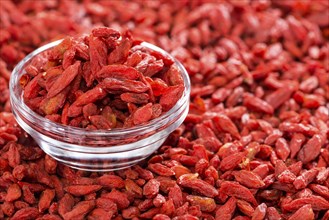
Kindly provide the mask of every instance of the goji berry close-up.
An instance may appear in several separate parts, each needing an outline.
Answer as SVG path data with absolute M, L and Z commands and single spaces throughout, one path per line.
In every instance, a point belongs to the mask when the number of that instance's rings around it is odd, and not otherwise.
M 329 4 L 327 0 L 177 0 L 114 1 L 100 0 L 0 0 L 0 219 L 16 220 L 135 219 L 143 219 L 270 220 L 329 219 Z M 64 126 L 92 132 L 106 130 L 110 132 L 142 126 L 160 118 L 174 107 L 184 92 L 184 82 L 174 60 L 156 51 L 142 49 L 143 42 L 147 42 L 165 50 L 185 67 L 191 82 L 188 113 L 182 124 L 172 132 L 153 154 L 134 165 L 119 170 L 99 172 L 75 169 L 43 151 L 44 147 L 20 126 L 22 122 L 15 113 L 16 103 L 10 101 L 13 94 L 9 85 L 15 66 L 31 52 L 59 38 L 63 41 L 30 61 L 17 85 L 23 89 L 22 98 L 29 109 L 44 120 Z M 68 142 L 72 138 L 69 134 L 53 143 Z M 40 132 L 52 134 L 52 130 L 45 126 Z M 132 143 L 134 138 L 122 137 L 125 143 Z M 120 163 L 128 163 L 122 150 Z M 80 153 L 77 145 L 71 153 Z M 117 143 L 115 139 L 106 141 Z M 93 146 L 100 149 L 105 146 Z

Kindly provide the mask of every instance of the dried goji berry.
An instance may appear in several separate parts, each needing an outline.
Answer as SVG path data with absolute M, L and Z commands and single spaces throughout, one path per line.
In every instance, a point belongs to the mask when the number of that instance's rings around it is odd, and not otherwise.
M 78 61 L 66 68 L 63 72 L 57 79 L 54 83 L 50 88 L 48 92 L 47 97 L 49 98 L 53 97 L 59 93 L 69 85 L 79 73 L 80 69 L 81 63 L 82 62 Z
M 38 204 L 39 212 L 43 212 L 49 208 L 51 203 L 55 196 L 55 190 L 45 189 L 47 190 L 43 191 L 40 197 L 40 199 Z
M 309 204 L 308 204 L 306 205 L 305 205 L 298 209 L 293 215 L 288 218 L 288 220 L 293 220 L 302 219 L 300 218 L 305 219 L 314 219 L 314 214 L 312 208 L 313 207 Z
M 215 200 L 210 198 L 197 196 L 189 195 L 186 197 L 187 201 L 189 201 L 191 205 L 198 205 L 200 207 L 201 211 L 207 212 L 211 212 L 215 210 L 216 209 L 216 205 Z
M 154 198 L 159 192 L 160 183 L 156 180 L 154 179 L 149 180 L 144 186 L 143 189 L 143 195 L 147 197 L 145 198 Z
M 64 214 L 63 217 L 65 220 L 72 219 L 83 219 L 95 206 L 95 201 L 91 200 L 89 201 L 82 201 L 78 203 L 74 206 L 72 210 Z
M 10 185 L 8 189 L 7 190 L 7 194 L 5 198 L 5 201 L 10 202 L 12 202 L 20 198 L 22 194 L 21 189 L 19 185 L 15 183 L 15 184 Z
M 264 186 L 265 185 L 264 183 L 259 176 L 254 173 L 250 171 L 242 170 L 232 173 L 237 181 L 243 185 L 244 185 L 250 188 L 260 188 Z
M 221 219 L 226 220 L 231 219 L 233 215 L 236 208 L 236 199 L 233 197 L 231 197 L 226 203 L 217 209 L 216 214 L 216 219 Z
M 39 216 L 39 212 L 37 208 L 31 207 L 26 207 L 28 208 L 24 208 L 19 210 L 15 213 L 11 219 L 15 220 L 28 219 L 35 219 Z
M 101 189 L 103 187 L 99 185 L 71 185 L 73 186 L 68 186 L 64 188 L 65 191 L 75 196 L 81 196 L 89 194 L 97 191 Z
M 307 163 L 314 159 L 319 155 L 322 144 L 321 136 L 319 135 L 315 135 L 302 147 L 297 156 L 299 160 L 303 162 L 303 163 Z
M 254 205 L 258 204 L 257 203 L 256 200 L 251 192 L 245 187 L 237 183 L 228 181 L 224 181 L 220 186 L 220 190 L 219 191 L 224 193 L 230 196 L 235 196 L 236 198 L 240 198 L 249 202 Z

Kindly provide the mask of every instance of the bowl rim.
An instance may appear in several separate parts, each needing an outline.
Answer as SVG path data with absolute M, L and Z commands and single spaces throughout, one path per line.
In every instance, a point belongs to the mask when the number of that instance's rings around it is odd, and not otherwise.
M 47 123 L 47 127 L 52 127 L 57 129 L 51 129 L 51 133 L 58 135 L 65 135 L 69 133 L 71 135 L 95 137 L 100 136 L 117 137 L 117 136 L 142 134 L 151 127 L 153 131 L 155 131 L 163 126 L 162 122 L 175 113 L 183 106 L 187 98 L 189 101 L 191 86 L 189 76 L 186 69 L 184 67 L 177 59 L 164 50 L 148 42 L 143 42 L 138 45 L 158 52 L 172 59 L 174 63 L 179 69 L 184 82 L 184 90 L 182 95 L 175 105 L 167 112 L 159 117 L 152 120 L 145 124 L 137 125 L 130 128 L 117 128 L 110 130 L 87 130 L 84 128 L 80 128 L 61 124 L 50 120 L 36 113 L 25 104 L 21 93 L 19 97 L 16 97 L 15 88 L 18 84 L 21 75 L 17 74 L 24 70 L 23 69 L 25 64 L 33 59 L 37 55 L 48 50 L 62 42 L 63 38 L 42 46 L 33 51 L 25 57 L 16 65 L 11 74 L 9 85 L 11 104 L 17 106 L 20 114 L 24 111 L 24 117 L 29 119 L 29 121 L 34 120 L 34 126 L 41 126 L 37 123 Z

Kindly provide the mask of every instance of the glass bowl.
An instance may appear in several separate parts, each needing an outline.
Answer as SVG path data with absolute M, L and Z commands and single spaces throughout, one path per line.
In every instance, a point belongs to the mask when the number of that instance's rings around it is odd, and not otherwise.
M 145 124 L 129 128 L 121 128 L 110 130 L 98 130 L 92 131 L 56 123 L 49 120 L 39 115 L 33 111 L 24 103 L 22 89 L 19 82 L 20 78 L 25 72 L 25 67 L 29 65 L 33 58 L 59 44 L 61 40 L 42 46 L 25 57 L 15 68 L 12 73 L 10 81 L 10 99 L 13 113 L 18 123 L 27 133 L 31 135 L 43 151 L 55 159 L 73 168 L 91 171 L 108 171 L 126 168 L 133 165 L 149 156 L 158 149 L 168 136 L 172 132 L 181 125 L 188 113 L 190 89 L 190 81 L 187 72 L 180 62 L 163 50 L 149 43 L 144 42 L 140 45 L 148 50 L 157 51 L 174 60 L 174 64 L 179 68 L 184 81 L 185 89 L 182 96 L 174 106 L 173 108 L 159 117 L 150 121 Z

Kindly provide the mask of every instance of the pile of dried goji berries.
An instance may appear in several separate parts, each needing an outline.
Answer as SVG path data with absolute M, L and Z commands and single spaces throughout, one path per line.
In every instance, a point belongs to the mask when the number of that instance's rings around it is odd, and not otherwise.
M 105 27 L 93 28 L 91 35 L 76 37 L 67 37 L 62 42 L 45 53 L 37 55 L 25 69 L 27 73 L 20 77 L 20 83 L 24 91 L 23 97 L 26 104 L 33 110 L 51 120 L 62 124 L 94 130 L 99 129 L 125 128 L 143 124 L 158 117 L 172 108 L 182 96 L 184 88 L 182 73 L 171 58 L 159 52 L 146 47 L 139 41 L 133 41 L 129 32 L 123 34 L 113 29 Z
M 27 1 L 15 1 L 1 0 L 0 5 L 0 99 L 0 218 L 9 219 L 218 219 L 290 219 L 329 219 L 329 130 L 329 30 L 328 26 L 329 4 L 327 0 L 299 0 L 283 1 L 279 0 L 185 1 Z M 74 170 L 61 164 L 46 156 L 24 131 L 18 127 L 10 111 L 8 82 L 12 68 L 28 53 L 45 43 L 69 35 L 90 32 L 92 26 L 107 26 L 123 31 L 129 28 L 135 38 L 153 43 L 166 50 L 182 62 L 188 71 L 192 82 L 190 111 L 183 125 L 171 134 L 163 146 L 148 160 L 128 169 L 105 173 L 93 173 Z

